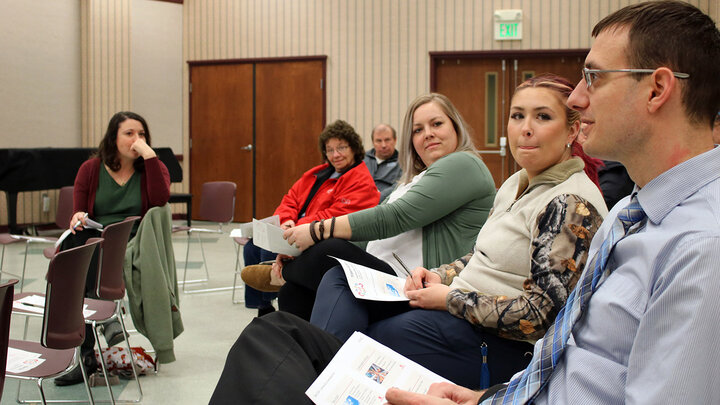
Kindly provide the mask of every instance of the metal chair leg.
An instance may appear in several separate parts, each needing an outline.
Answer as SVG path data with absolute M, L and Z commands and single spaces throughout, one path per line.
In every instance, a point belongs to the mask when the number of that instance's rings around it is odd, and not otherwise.
M 28 253 L 30 242 L 28 239 L 26 242 L 24 259 L 22 273 L 20 283 L 20 293 L 24 292 L 23 291 L 24 286 L 25 282 L 25 277 L 26 265 Z
M 240 261 L 240 247 L 236 242 L 235 246 L 236 252 L 236 258 L 234 270 L 235 270 L 233 285 L 232 290 L 233 291 L 232 296 L 232 304 L 244 303 L 245 301 L 244 299 L 236 300 L 235 297 L 237 286 L 237 278 L 240 271 L 239 267 Z M 239 286 L 240 290 L 244 286 Z
M 43 388 L 42 389 L 42 385 L 43 379 L 41 378 L 36 380 L 36 384 L 38 388 L 40 396 L 41 403 L 44 405 L 46 405 L 47 404 Z
M 207 265 L 207 261 L 205 256 L 204 253 L 204 246 L 199 232 L 198 234 L 198 241 L 201 249 L 201 253 L 203 261 L 203 266 L 205 270 L 206 276 L 206 280 L 210 281 L 209 280 L 209 273 Z
M 92 321 L 91 325 L 100 357 L 100 364 L 103 372 L 103 376 L 107 387 L 111 404 L 115 405 L 115 401 L 111 385 L 110 385 L 108 372 L 104 357 L 102 348 L 97 330 L 98 324 L 94 321 Z
M 137 385 L 138 393 L 138 398 L 135 400 L 129 400 L 126 402 L 137 403 L 141 402 L 143 395 L 142 389 L 140 383 L 137 372 L 132 355 L 132 351 L 131 346 L 129 342 L 129 334 L 127 331 L 122 314 L 120 307 L 120 302 L 118 302 L 118 307 L 117 312 L 118 316 L 125 339 L 126 346 L 130 354 L 131 358 L 133 374 L 135 380 Z
M 76 351 L 76 357 L 78 360 L 85 385 L 86 391 L 90 404 L 95 404 L 94 399 L 92 393 L 90 389 L 89 383 L 81 353 L 81 348 L 77 346 Z

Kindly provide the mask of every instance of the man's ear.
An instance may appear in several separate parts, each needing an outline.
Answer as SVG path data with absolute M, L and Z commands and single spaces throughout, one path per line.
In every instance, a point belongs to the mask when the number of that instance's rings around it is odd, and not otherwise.
M 665 67 L 662 67 L 655 70 L 652 74 L 650 80 L 650 91 L 648 99 L 648 112 L 653 113 L 662 107 L 672 96 L 675 91 L 679 90 L 677 83 L 677 79 L 671 70 Z

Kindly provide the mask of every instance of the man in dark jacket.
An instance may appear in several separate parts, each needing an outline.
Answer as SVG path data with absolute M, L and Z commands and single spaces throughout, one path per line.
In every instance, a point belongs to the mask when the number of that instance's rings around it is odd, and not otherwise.
M 364 160 L 377 187 L 381 194 L 380 199 L 381 202 L 391 193 L 395 186 L 395 183 L 401 175 L 401 169 L 397 162 L 398 158 L 398 153 L 395 148 L 396 142 L 396 130 L 387 124 L 379 124 L 373 130 L 371 136 L 374 148 L 367 151 Z

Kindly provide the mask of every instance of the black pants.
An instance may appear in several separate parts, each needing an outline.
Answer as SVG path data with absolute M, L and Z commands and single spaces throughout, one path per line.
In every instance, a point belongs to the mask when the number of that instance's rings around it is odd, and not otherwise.
M 286 283 L 280 290 L 278 294 L 278 304 L 281 311 L 290 312 L 303 319 L 309 320 L 315 299 L 317 289 L 325 273 L 330 269 L 338 265 L 336 260 L 327 255 L 333 256 L 359 264 L 390 274 L 395 274 L 394 270 L 385 262 L 366 252 L 357 246 L 345 240 L 332 238 L 318 243 L 293 260 L 284 264 L 282 273 Z
M 313 404 L 304 393 L 343 345 L 340 340 L 291 314 L 275 312 L 264 316 L 255 318 L 245 329 L 230 350 L 221 376 L 210 400 L 210 404 L 255 404 L 259 405 L 290 404 Z

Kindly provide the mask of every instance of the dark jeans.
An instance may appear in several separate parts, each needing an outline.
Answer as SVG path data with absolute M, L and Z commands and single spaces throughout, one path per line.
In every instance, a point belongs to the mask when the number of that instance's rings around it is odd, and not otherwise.
M 222 373 L 209 403 L 213 405 L 228 404 L 250 404 L 263 405 L 286 404 L 313 404 L 304 393 L 327 365 L 343 344 L 335 337 L 290 314 L 279 312 L 275 312 L 261 317 L 256 317 L 245 329 L 230 350 Z
M 346 340 L 354 331 L 360 331 L 401 354 L 457 384 L 473 389 L 481 388 L 483 356 L 481 346 L 486 344 L 489 385 L 507 382 L 516 372 L 525 368 L 531 359 L 533 348 L 532 344 L 502 338 L 453 315 L 446 311 L 413 309 L 406 303 L 370 301 L 354 298 L 341 267 L 337 266 L 328 272 L 321 282 L 312 315 L 311 323 L 333 334 L 342 340 Z
M 247 266 L 257 264 L 264 261 L 275 260 L 277 254 L 255 246 L 251 238 L 244 247 L 243 250 L 244 265 Z M 271 306 L 271 301 L 277 297 L 277 293 L 262 292 L 246 285 L 244 294 L 245 296 L 245 306 L 248 308 L 263 308 Z
M 329 256 L 333 256 L 372 268 L 390 274 L 395 274 L 394 270 L 385 262 L 366 252 L 357 246 L 345 240 L 332 238 L 318 243 L 302 253 L 299 257 L 284 264 L 282 274 L 286 283 L 280 290 L 278 294 L 278 304 L 281 311 L 289 312 L 309 321 L 315 299 L 316 291 L 325 273 L 330 269 L 338 265 L 337 261 Z

